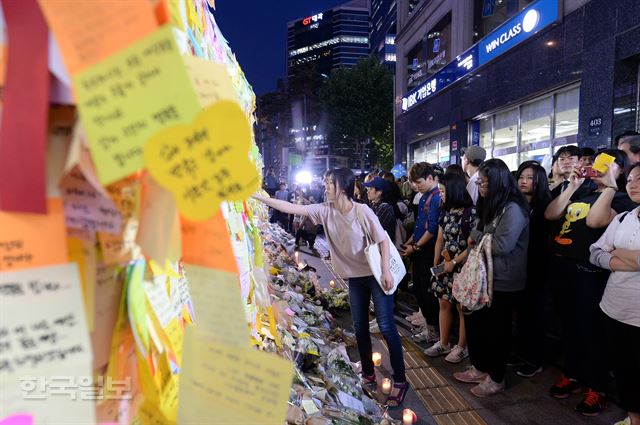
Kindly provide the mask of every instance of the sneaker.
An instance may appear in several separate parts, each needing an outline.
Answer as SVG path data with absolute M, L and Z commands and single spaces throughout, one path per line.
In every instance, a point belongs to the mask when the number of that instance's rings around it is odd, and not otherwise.
M 430 357 L 436 357 L 444 355 L 450 353 L 452 350 L 449 344 L 445 346 L 442 345 L 441 341 L 438 341 L 432 346 L 423 351 L 425 354 Z
M 537 374 L 541 372 L 542 372 L 543 368 L 540 366 L 535 365 L 530 363 L 525 363 L 525 364 L 521 366 L 516 370 L 516 374 L 522 377 L 527 378 L 531 378 Z
M 476 386 L 471 389 L 471 393 L 480 398 L 486 397 L 497 394 L 505 390 L 505 384 L 504 380 L 500 383 L 493 381 L 488 375 L 484 381 L 480 383 Z
M 413 336 L 414 341 L 419 342 L 426 342 L 429 344 L 434 344 L 440 340 L 440 335 L 436 332 L 426 328 Z
M 420 310 L 417 311 L 410 315 L 405 317 L 406 320 L 410 322 L 422 317 Z
M 418 327 L 422 327 L 426 326 L 426 321 L 423 316 L 418 318 L 410 321 L 410 322 L 413 326 Z
M 469 356 L 467 348 L 460 347 L 459 345 L 455 345 L 449 354 L 445 357 L 445 361 L 450 363 L 457 364 Z
M 616 422 L 614 425 L 631 425 L 631 421 L 630 417 L 626 417 L 624 420 Z
M 376 319 L 374 319 L 369 322 L 369 329 L 371 333 L 380 333 L 380 330 Z
M 556 398 L 563 399 L 567 398 L 573 393 L 579 392 L 581 388 L 580 384 L 576 381 L 568 378 L 562 373 L 560 380 L 550 388 L 550 395 Z
M 469 366 L 465 372 L 458 372 L 453 374 L 453 377 L 457 380 L 461 382 L 468 383 L 482 383 L 488 376 L 488 374 L 479 371 L 473 366 Z
M 605 396 L 595 391 L 588 387 L 584 393 L 584 397 L 582 401 L 576 405 L 576 410 L 584 416 L 596 416 L 603 410 L 607 407 L 607 401 Z

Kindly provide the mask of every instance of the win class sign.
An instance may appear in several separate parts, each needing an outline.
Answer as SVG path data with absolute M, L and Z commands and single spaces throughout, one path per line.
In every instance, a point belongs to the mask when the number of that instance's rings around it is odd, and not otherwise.
M 509 20 L 485 37 L 479 43 L 479 65 L 489 62 L 535 34 L 542 29 L 555 22 L 560 18 L 560 12 L 558 0 L 539 0 L 526 8 L 521 12 Z

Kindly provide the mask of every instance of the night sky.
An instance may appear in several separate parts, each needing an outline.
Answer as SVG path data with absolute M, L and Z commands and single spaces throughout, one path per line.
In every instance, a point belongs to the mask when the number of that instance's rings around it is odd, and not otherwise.
M 257 96 L 276 89 L 277 79 L 285 76 L 285 57 L 287 37 L 287 21 L 302 18 L 321 12 L 346 2 L 346 0 L 256 0 L 249 1 L 241 0 L 218 0 L 216 4 L 216 21 L 243 69 Z

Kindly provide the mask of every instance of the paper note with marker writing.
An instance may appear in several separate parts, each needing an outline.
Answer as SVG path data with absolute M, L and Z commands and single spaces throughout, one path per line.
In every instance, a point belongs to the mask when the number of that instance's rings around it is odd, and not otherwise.
M 216 411 L 216 424 L 282 424 L 285 419 L 289 391 L 293 375 L 293 366 L 290 362 L 271 353 L 262 352 L 249 348 L 241 349 L 210 341 L 193 327 L 186 329 L 183 367 L 181 371 L 178 416 L 178 423 L 210 423 L 210 411 Z
M 192 123 L 185 125 L 176 125 L 155 134 L 146 144 L 144 150 L 145 163 L 150 173 L 159 184 L 172 192 L 181 215 L 193 221 L 201 221 L 212 217 L 219 209 L 220 202 L 224 200 L 243 201 L 259 188 L 260 180 L 255 165 L 251 163 L 248 156 L 251 145 L 251 130 L 246 116 L 237 103 L 229 101 L 220 101 L 213 104 L 199 114 Z
M 139 183 L 134 180 L 123 180 L 107 187 L 108 193 L 122 217 L 122 227 L 121 232 L 117 234 L 113 234 L 102 232 L 98 232 L 99 240 L 101 245 L 105 263 L 112 264 L 125 263 L 140 256 L 140 248 L 136 242 L 139 225 Z
M 189 288 L 194 306 L 197 327 L 201 333 L 206 333 L 222 343 L 242 347 L 249 346 L 249 335 L 247 321 L 238 284 L 237 275 L 223 271 L 185 264 L 185 275 L 189 284 Z
M 227 70 L 224 65 L 213 62 L 193 56 L 184 56 L 184 60 L 187 71 L 192 81 L 194 89 L 202 107 L 206 107 L 216 101 L 223 100 L 237 101 L 238 98 Z
M 227 271 L 233 273 L 237 273 L 237 268 L 227 225 L 221 212 L 219 211 L 211 218 L 205 221 L 197 222 L 182 218 L 181 223 L 182 243 L 183 261 L 186 263 L 218 269 Z
M 48 211 L 46 215 L 0 211 L 0 271 L 16 270 L 34 267 L 65 263 L 67 262 L 66 231 L 64 225 L 63 204 L 61 199 L 50 198 L 48 202 Z
M 78 269 L 75 263 L 63 265 L 0 273 L 0 303 L 2 310 L 2 322 L 0 326 L 0 374 L 28 374 L 37 375 L 39 371 L 46 370 L 69 364 L 91 364 L 92 358 L 89 336 L 82 297 Z
M 66 66 L 70 73 L 73 74 L 108 57 L 154 31 L 157 27 L 150 1 L 128 1 L 94 0 L 88 2 L 73 0 L 38 0 L 50 28 L 54 32 Z
M 112 199 L 104 195 L 102 191 L 97 190 L 83 174 L 77 165 L 67 174 L 63 178 L 60 184 L 65 207 L 65 219 L 67 227 L 85 229 L 91 231 L 99 231 L 113 234 L 117 234 L 121 232 L 121 216 Z
M 151 136 L 167 126 L 190 122 L 200 110 L 200 106 L 169 26 L 165 26 L 100 63 L 73 76 L 74 88 L 80 115 L 86 131 L 92 156 L 101 182 L 107 184 L 127 176 L 143 167 L 143 146 Z

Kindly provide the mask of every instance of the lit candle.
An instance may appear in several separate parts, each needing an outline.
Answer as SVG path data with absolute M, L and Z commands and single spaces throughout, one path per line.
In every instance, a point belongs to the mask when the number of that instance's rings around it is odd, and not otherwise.
M 392 382 L 391 384 L 391 379 L 387 378 L 384 378 L 382 384 L 382 390 L 383 394 L 387 395 L 390 394 L 391 390 Z
M 416 414 L 410 409 L 404 409 L 403 412 L 403 425 L 412 425 L 416 422 L 417 418 Z
M 298 265 L 299 270 L 303 270 L 306 266 L 307 265 L 302 262 L 299 262 Z
M 333 280 L 332 279 L 329 283 L 330 287 L 333 287 L 331 288 L 335 287 L 335 281 Z
M 375 353 L 372 353 L 372 359 L 375 367 L 376 366 L 380 366 L 381 364 L 382 358 L 381 353 L 377 352 L 373 352 Z
M 295 257 L 295 261 L 298 262 L 299 262 L 299 252 L 297 251 L 296 250 L 294 255 Z

